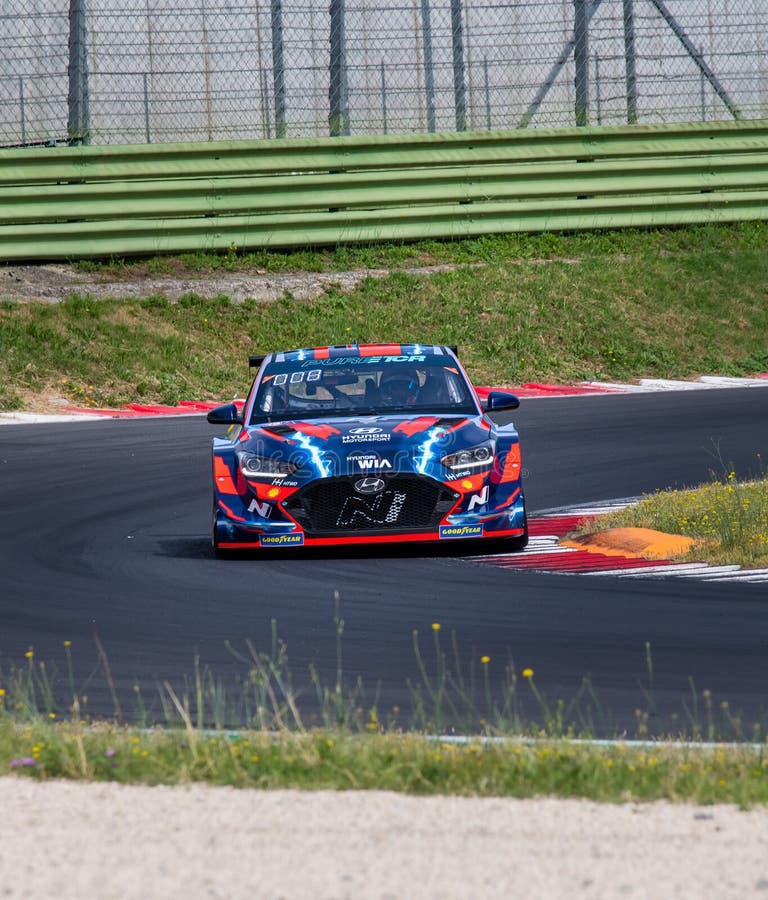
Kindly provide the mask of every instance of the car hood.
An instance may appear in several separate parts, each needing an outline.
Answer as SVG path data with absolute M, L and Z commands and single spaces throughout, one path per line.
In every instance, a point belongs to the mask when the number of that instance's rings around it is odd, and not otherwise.
M 249 427 L 242 448 L 251 452 L 272 454 L 295 459 L 305 470 L 309 465 L 314 477 L 329 477 L 371 471 L 415 472 L 445 478 L 439 460 L 447 453 L 489 440 L 491 426 L 482 416 L 436 415 L 396 415 L 334 418 L 323 420 L 294 420 Z

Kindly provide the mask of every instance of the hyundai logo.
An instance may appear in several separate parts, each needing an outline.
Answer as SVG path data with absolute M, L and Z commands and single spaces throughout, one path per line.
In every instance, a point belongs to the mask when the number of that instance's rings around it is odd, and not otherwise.
M 365 428 L 359 428 L 351 429 L 349 434 L 362 435 L 373 434 L 377 434 L 382 433 L 382 429 L 375 427 L 369 427 Z
M 355 482 L 354 487 L 355 491 L 362 494 L 376 494 L 382 492 L 385 488 L 385 483 L 382 478 L 374 477 L 367 477 L 358 480 Z

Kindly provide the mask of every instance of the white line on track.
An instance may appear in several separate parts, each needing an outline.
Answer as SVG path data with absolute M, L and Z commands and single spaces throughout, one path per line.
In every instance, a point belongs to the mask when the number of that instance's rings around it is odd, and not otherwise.
M 695 571 L 699 571 L 706 567 L 696 563 L 691 563 L 687 564 L 675 564 L 644 567 L 636 569 L 619 568 L 596 571 L 589 573 L 599 576 L 609 575 L 609 576 L 632 577 L 636 577 L 642 574 L 651 577 L 660 577 L 666 575 L 674 575 L 690 573 Z

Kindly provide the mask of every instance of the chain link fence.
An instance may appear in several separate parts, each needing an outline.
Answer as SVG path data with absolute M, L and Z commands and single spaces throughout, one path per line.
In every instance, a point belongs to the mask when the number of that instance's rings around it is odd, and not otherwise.
M 707 121 L 768 116 L 768 0 L 390 0 L 255 0 L 3 0 L 0 15 L 0 146 L 89 142 L 112 144 L 452 131 L 607 124 Z

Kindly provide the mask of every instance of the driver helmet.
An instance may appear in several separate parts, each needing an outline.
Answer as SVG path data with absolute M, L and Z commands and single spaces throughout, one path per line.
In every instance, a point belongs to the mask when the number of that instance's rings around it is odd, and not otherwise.
M 382 373 L 379 384 L 381 397 L 384 402 L 399 406 L 408 406 L 414 404 L 418 395 L 420 383 L 417 371 L 410 367 L 396 367 L 392 366 Z

